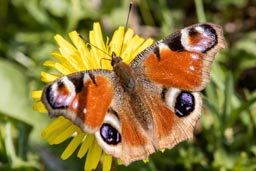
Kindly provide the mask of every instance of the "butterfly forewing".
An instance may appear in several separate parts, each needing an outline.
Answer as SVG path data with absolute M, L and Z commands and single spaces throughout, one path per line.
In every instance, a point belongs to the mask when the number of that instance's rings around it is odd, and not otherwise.
M 195 91 L 199 91 L 205 88 L 206 84 L 209 82 L 210 68 L 216 54 L 220 49 L 224 48 L 224 40 L 222 32 L 220 26 L 209 23 L 202 23 L 204 24 L 199 24 L 188 27 L 174 33 L 164 39 L 159 41 L 141 53 L 131 64 L 133 68 L 147 79 L 156 83 L 162 84 L 171 87 L 176 87 L 184 90 Z
M 109 71 L 103 70 L 94 70 L 92 74 L 90 71 L 86 72 L 80 72 L 65 76 L 57 80 L 50 84 L 45 88 L 43 92 L 42 101 L 49 113 L 49 117 L 54 117 L 62 115 L 68 119 L 72 121 L 81 128 L 84 132 L 91 133 L 95 133 L 99 128 L 102 124 L 108 109 L 110 105 L 114 95 L 114 87 L 113 83 L 114 77 L 114 73 Z

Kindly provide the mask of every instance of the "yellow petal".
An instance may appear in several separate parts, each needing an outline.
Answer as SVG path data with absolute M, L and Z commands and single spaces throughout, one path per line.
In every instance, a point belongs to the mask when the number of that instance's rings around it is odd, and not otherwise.
M 49 135 L 48 139 L 48 143 L 53 145 L 54 144 L 58 144 L 62 142 L 58 141 L 58 138 L 61 133 L 63 135 L 61 136 L 67 137 L 73 135 L 69 133 L 71 132 L 66 132 L 66 129 L 72 125 L 72 123 L 70 122 L 65 125 L 62 125 L 61 127 L 50 134 Z
M 59 47 L 60 47 L 59 50 L 64 58 L 65 58 L 71 55 L 76 53 L 76 51 L 75 47 L 66 40 L 61 36 L 57 34 L 54 38 L 56 41 Z
M 124 43 L 127 43 L 131 38 L 132 40 L 133 34 L 134 36 L 134 31 L 131 29 L 129 27 L 125 33 L 124 39 Z
M 61 159 L 65 160 L 70 157 L 73 153 L 78 147 L 81 143 L 86 135 L 85 134 L 80 132 L 80 133 L 77 134 L 77 136 L 75 136 L 69 144 L 64 151 L 61 156 Z
M 107 154 L 103 152 L 103 171 L 110 171 L 112 163 L 112 156 Z
M 71 71 L 73 70 L 69 70 L 74 68 L 68 67 L 70 68 L 65 67 L 61 64 L 56 62 L 47 60 L 48 61 L 45 61 L 43 65 L 46 66 L 51 67 L 55 69 L 61 73 L 65 75 L 67 75 L 73 72 Z
M 123 52 L 124 56 L 124 60 L 123 61 L 129 64 L 135 57 L 136 56 L 134 52 L 136 52 L 136 50 L 138 47 L 139 46 L 143 43 L 144 39 L 143 39 L 138 36 L 134 36 L 130 41 L 129 39 L 129 42 L 126 47 L 125 51 Z M 129 54 L 128 56 L 124 54 Z
M 33 106 L 33 110 L 35 110 L 41 113 L 47 113 L 47 111 L 44 105 L 41 101 L 36 102 Z
M 81 63 L 82 61 L 78 59 L 81 59 L 81 57 L 78 52 L 74 54 L 67 57 L 67 60 L 64 64 L 69 67 L 72 73 L 74 72 L 81 71 L 83 67 L 83 65 L 81 65 Z
M 90 134 L 86 134 L 88 135 L 86 136 L 84 141 L 81 146 L 77 155 L 80 159 L 81 158 L 85 155 L 88 150 L 92 145 L 95 139 L 94 135 Z
M 78 53 L 78 55 L 76 59 L 78 61 L 80 69 L 78 70 L 84 70 L 88 69 L 88 64 L 86 60 L 88 58 L 90 58 L 90 54 L 88 49 L 84 41 L 79 35 L 76 31 L 73 31 L 69 33 L 69 36 L 73 43 L 77 49 Z
M 52 143 L 56 144 L 59 144 L 67 139 L 73 134 L 78 131 L 79 131 L 79 129 L 76 125 L 70 124 L 69 127 L 68 127 L 65 129 L 54 138 L 54 142 Z
M 119 165 L 123 165 L 122 160 L 118 158 L 117 161 L 118 166 Z
M 53 51 L 51 54 L 51 56 L 55 58 L 56 59 L 61 63 L 65 62 L 67 60 L 62 56 L 63 55 L 58 52 L 60 51 Z
M 54 121 L 46 127 L 42 133 L 42 135 L 45 139 L 46 138 L 51 134 L 55 132 L 57 130 L 66 125 L 68 126 L 71 122 L 63 117 L 62 116 L 57 118 Z
M 42 90 L 37 90 L 39 91 L 33 91 L 32 93 L 32 97 L 35 101 L 39 101 L 41 98 L 42 94 Z
M 149 38 L 150 39 L 148 39 L 145 41 L 144 42 L 137 50 L 135 53 L 135 55 L 137 55 L 144 50 L 154 43 L 154 40 Z
M 115 31 L 112 37 L 112 39 L 109 45 L 110 46 L 110 50 L 111 52 L 115 52 L 117 56 L 121 56 L 121 51 L 123 47 L 124 41 L 123 43 L 124 33 L 124 27 L 119 27 L 118 30 Z
M 95 67 L 94 69 L 93 65 L 94 66 L 93 62 L 94 64 L 94 60 L 93 57 L 92 57 L 90 52 L 88 48 L 85 46 L 84 46 L 80 48 L 79 51 L 79 52 L 81 56 L 82 62 L 84 66 L 84 70 L 98 69 L 101 67 Z
M 102 51 L 106 51 L 106 47 L 103 39 L 101 28 L 99 23 L 94 23 L 93 26 L 93 31 L 90 31 L 89 38 L 90 43 L 94 46 L 95 46 L 99 49 L 104 50 Z
M 149 161 L 148 157 L 147 159 L 144 159 L 143 162 L 145 163 L 149 162 Z
M 97 143 L 98 142 L 94 142 L 92 147 L 90 148 L 89 149 L 88 153 L 86 157 L 86 160 L 84 170 L 91 170 L 96 169 L 97 166 L 100 160 L 101 154 L 102 154 L 102 150 Z
M 51 55 L 59 61 L 59 63 L 63 65 L 63 67 L 64 67 L 70 70 L 70 73 L 78 71 L 84 70 L 84 66 L 85 65 L 81 64 L 82 60 L 82 58 L 77 50 L 74 54 L 70 54 L 69 56 L 64 57 L 58 52 L 52 52 Z
M 91 48 L 90 52 L 93 60 L 93 67 L 98 68 L 100 68 L 100 60 L 106 58 L 106 53 L 107 53 L 105 44 L 104 43 L 101 30 L 99 23 L 94 23 L 93 28 L 93 30 L 89 32 L 89 37 Z
M 83 39 L 81 39 L 81 38 L 77 32 L 75 31 L 73 31 L 69 33 L 69 36 L 74 45 L 76 49 L 80 49 L 82 45 L 83 47 L 85 44 Z
M 41 80 L 44 82 L 48 82 L 46 83 L 51 82 L 57 79 L 58 77 L 58 76 L 44 72 L 42 70 L 41 75 Z

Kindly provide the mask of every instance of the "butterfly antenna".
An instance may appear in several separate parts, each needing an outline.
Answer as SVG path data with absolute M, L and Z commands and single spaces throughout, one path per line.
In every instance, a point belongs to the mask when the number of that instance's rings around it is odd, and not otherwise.
M 126 31 L 128 27 L 129 17 L 130 19 L 130 14 L 132 9 L 133 3 L 133 1 L 131 1 L 129 5 L 129 8 L 127 17 L 126 21 L 125 30 Z M 122 53 L 124 41 L 124 39 L 123 39 L 121 47 L 121 53 Z
M 131 11 L 132 10 L 133 2 L 132 0 L 129 5 L 129 9 L 128 14 L 126 21 L 125 30 L 127 30 L 129 20 Z
M 112 58 L 112 56 L 108 54 L 108 53 L 96 46 L 92 44 L 81 35 L 79 33 L 79 37 L 85 41 L 83 42 L 85 42 L 89 45 L 95 48 L 103 53 L 111 58 Z M 106 60 L 111 61 L 111 59 L 106 58 L 101 58 L 100 61 L 100 65 L 102 68 L 102 61 L 103 59 Z
M 93 47 L 100 51 L 106 55 L 110 57 L 112 56 L 110 55 L 106 52 L 98 47 L 92 44 L 81 35 L 79 33 L 79 37 L 85 41 L 83 42 L 85 42 L 92 47 Z

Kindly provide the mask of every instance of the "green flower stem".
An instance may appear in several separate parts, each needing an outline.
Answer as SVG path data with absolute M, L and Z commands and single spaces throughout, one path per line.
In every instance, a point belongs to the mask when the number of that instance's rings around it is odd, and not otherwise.
M 195 0 L 196 11 L 197 13 L 197 17 L 200 23 L 201 22 L 206 22 L 207 21 L 206 18 L 205 14 L 202 0 Z
M 15 152 L 15 148 L 12 140 L 11 125 L 9 122 L 7 122 L 5 128 L 5 141 L 6 151 L 8 158 L 10 162 L 11 163 L 15 165 L 16 160 L 17 162 L 17 157 Z

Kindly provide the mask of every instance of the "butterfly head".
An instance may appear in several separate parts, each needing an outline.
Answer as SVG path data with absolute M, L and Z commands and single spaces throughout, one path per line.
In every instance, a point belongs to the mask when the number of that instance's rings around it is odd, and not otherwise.
M 115 52 L 113 52 L 111 58 L 112 56 L 111 64 L 114 69 L 118 64 L 120 64 L 122 62 L 122 58 L 117 56 Z
M 126 92 L 132 92 L 134 90 L 136 82 L 135 80 L 136 80 L 134 71 L 130 66 L 123 62 L 122 58 L 117 56 L 114 51 L 112 54 L 111 66 L 112 65 L 115 75 L 119 78 L 119 82 L 122 87 L 123 87 Z

